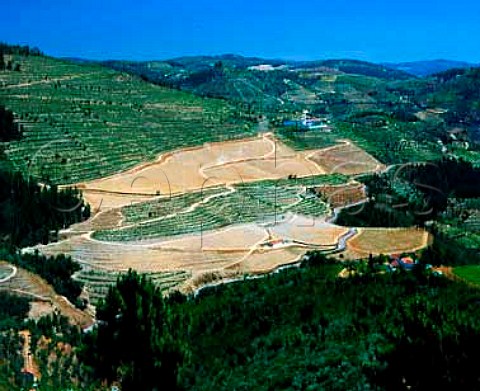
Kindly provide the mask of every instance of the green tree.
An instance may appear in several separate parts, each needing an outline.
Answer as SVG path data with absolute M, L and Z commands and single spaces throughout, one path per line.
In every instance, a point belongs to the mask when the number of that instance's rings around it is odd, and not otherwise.
M 93 343 L 88 347 L 86 355 L 87 361 L 98 377 L 103 378 L 111 382 L 117 380 L 121 381 L 123 390 L 141 390 L 150 391 L 164 389 L 173 390 L 177 389 L 178 369 L 184 358 L 184 353 L 178 338 L 175 338 L 170 323 L 169 314 L 161 293 L 150 280 L 133 272 L 129 271 L 126 275 L 120 278 L 116 286 L 109 290 L 105 302 L 98 307 L 97 316 L 100 325 L 93 338 Z

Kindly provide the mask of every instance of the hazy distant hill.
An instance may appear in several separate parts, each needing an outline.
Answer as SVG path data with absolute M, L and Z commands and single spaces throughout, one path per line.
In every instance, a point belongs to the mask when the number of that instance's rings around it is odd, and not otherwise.
M 402 70 L 393 69 L 384 65 L 366 62 L 365 61 L 346 59 L 331 59 L 333 60 L 328 60 L 304 62 L 299 62 L 295 63 L 296 67 L 310 68 L 319 67 L 327 67 L 344 73 L 365 76 L 374 77 L 387 80 L 405 80 L 411 78 L 412 76 Z
M 385 63 L 384 65 L 389 68 L 406 72 L 412 75 L 420 77 L 424 77 L 432 75 L 437 73 L 446 71 L 451 69 L 460 68 L 458 69 L 467 68 L 478 66 L 474 64 L 465 62 L 448 60 L 438 59 L 440 60 L 420 61 L 411 62 L 395 63 Z
M 454 69 L 440 73 L 435 75 L 434 82 L 434 91 L 429 96 L 430 103 L 450 110 L 445 119 L 453 123 L 480 124 L 480 68 L 473 68 L 471 69 Z

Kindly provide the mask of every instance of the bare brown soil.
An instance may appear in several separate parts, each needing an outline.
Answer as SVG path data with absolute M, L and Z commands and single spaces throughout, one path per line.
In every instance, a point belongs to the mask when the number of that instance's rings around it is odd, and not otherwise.
M 315 190 L 320 196 L 324 197 L 327 201 L 333 208 L 342 207 L 360 202 L 366 199 L 366 192 L 363 184 L 356 182 L 352 182 L 346 185 L 335 186 L 329 185 L 324 185 L 315 189 Z
M 369 154 L 349 141 L 346 141 L 344 144 L 318 151 L 310 155 L 310 159 L 315 162 L 320 166 L 324 168 L 327 173 L 335 173 L 349 175 L 353 175 L 381 170 L 386 167 Z
M 388 228 L 361 228 L 356 236 L 347 242 L 347 250 L 345 253 L 346 258 L 363 258 L 368 257 L 371 252 L 373 255 L 386 254 L 391 254 L 407 252 L 413 252 L 428 246 L 429 236 L 428 232 L 420 229 L 410 228 L 386 229 Z
M 142 164 L 132 169 L 112 176 L 89 182 L 77 184 L 94 210 L 105 210 L 125 206 L 133 203 L 146 201 L 160 195 L 174 195 L 209 187 L 270 179 L 278 179 L 294 175 L 300 177 L 324 174 L 324 169 L 308 157 L 311 152 L 295 152 L 269 134 L 257 138 L 207 144 L 200 147 L 184 149 L 160 156 L 158 161 Z

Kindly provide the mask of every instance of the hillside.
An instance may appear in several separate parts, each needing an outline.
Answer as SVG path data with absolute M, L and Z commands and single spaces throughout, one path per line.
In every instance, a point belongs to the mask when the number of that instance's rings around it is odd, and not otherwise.
M 463 75 L 459 80 L 445 81 L 441 73 L 433 78 L 417 78 L 401 70 L 391 69 L 387 66 L 352 60 L 332 60 L 299 62 L 262 59 L 229 55 L 212 57 L 186 57 L 173 60 L 148 62 L 133 62 L 111 61 L 104 65 L 139 76 L 154 83 L 192 92 L 196 95 L 222 98 L 240 107 L 242 111 L 260 113 L 267 116 L 283 141 L 296 149 L 311 149 L 331 145 L 336 139 L 350 138 L 385 164 L 436 159 L 446 151 L 475 160 L 477 133 L 469 133 L 470 150 L 455 150 L 445 145 L 449 140 L 449 131 L 466 119 L 472 123 L 476 121 L 475 91 L 470 91 L 462 82 Z M 307 110 L 314 116 L 328 118 L 332 124 L 333 132 L 327 134 L 320 131 L 296 132 L 281 126 L 284 120 L 298 117 L 303 110 Z M 430 112 L 442 109 L 447 114 L 437 115 Z M 457 99 L 457 93 L 464 98 Z M 443 63 L 449 66 L 453 63 Z
M 475 167 L 435 159 L 449 154 L 476 159 L 477 144 L 456 150 L 448 142 L 453 127 L 478 123 L 478 70 L 453 70 L 422 80 L 372 64 L 346 60 L 281 64 L 233 56 L 185 58 L 164 62 L 110 64 L 115 70 L 90 62 L 74 63 L 41 56 L 8 55 L 11 67 L 0 72 L 3 144 L 13 166 L 43 182 L 77 183 L 96 216 L 66 229 L 90 214 L 67 220 L 63 211 L 80 212 L 86 205 L 62 203 L 55 186 L 41 186 L 16 176 L 4 190 L 7 210 L 23 180 L 32 185 L 38 198 L 50 201 L 36 207 L 46 214 L 51 207 L 64 218 L 50 227 L 39 219 L 34 200 L 24 190 L 19 209 L 30 213 L 3 213 L 12 224 L 5 233 L 19 229 L 18 217 L 46 228 L 42 240 L 46 244 L 61 226 L 61 241 L 25 249 L 22 254 L 4 254 L 2 258 L 26 270 L 10 276 L 11 266 L 3 267 L 5 291 L 37 297 L 30 313 L 36 316 L 57 310 L 78 325 L 89 326 L 91 317 L 57 296 L 64 295 L 81 308 L 96 304 L 98 325 L 83 335 L 65 320 L 47 318 L 28 326 L 32 334 L 52 338 L 52 345 L 33 338 L 33 355 L 39 363 L 45 383 L 53 389 L 67 389 L 71 383 L 85 391 L 121 383 L 123 389 L 156 389 L 159 377 L 166 388 L 200 390 L 223 389 L 380 389 L 473 387 L 478 380 L 471 366 L 478 361 L 477 290 L 439 277 L 433 266 L 478 263 L 476 237 L 446 215 L 448 205 L 466 203 L 474 231 L 478 191 L 460 200 L 478 181 Z M 381 197 L 415 206 L 424 199 L 414 189 L 415 179 L 432 193 L 438 186 L 450 195 L 456 182 L 468 185 L 453 197 L 431 198 L 440 205 L 428 233 L 423 222 L 388 213 Z M 325 127 L 301 130 L 282 121 L 298 117 L 300 109 L 322 117 Z M 384 263 L 396 253 L 419 258 L 411 274 Z M 408 184 L 393 165 L 430 160 Z M 332 203 L 335 194 L 341 207 L 367 199 L 367 206 L 346 216 Z M 54 368 L 68 375 L 61 377 L 44 363 L 54 352 L 61 359 Z M 38 238 L 19 231 L 18 237 L 38 243 Z M 83 202 L 76 189 L 69 194 Z M 63 353 L 58 344 L 71 344 Z M 37 281 L 32 272 L 45 277 Z M 458 227 L 466 230 L 460 238 Z
M 99 309 L 98 316 L 103 321 L 92 337 L 83 359 L 98 379 L 117 380 L 122 373 L 122 386 L 126 388 L 131 384 L 153 390 L 160 372 L 163 383 L 168 389 L 209 390 L 383 390 L 478 389 L 475 363 L 478 358 L 478 290 L 427 274 L 415 273 L 373 274 L 363 265 L 364 271 L 351 278 L 337 278 L 340 267 L 320 258 L 307 267 L 285 271 L 265 279 L 228 285 L 204 291 L 195 297 L 186 298 L 176 295 L 164 303 L 150 283 L 130 274 L 111 290 L 105 305 Z M 130 369 L 127 375 L 115 369 L 120 367 Z
M 223 101 L 199 98 L 187 93 L 152 85 L 132 76 L 107 69 L 98 65 L 73 63 L 42 56 L 28 57 L 14 55 L 9 56 L 15 64 L 19 64 L 19 71 L 0 71 L 0 103 L 12 111 L 23 132 L 23 139 L 9 143 L 6 153 L 16 167 L 22 171 L 33 175 L 43 181 L 49 180 L 54 183 L 71 183 L 105 176 L 131 167 L 140 162 L 154 159 L 160 153 L 178 148 L 196 145 L 206 142 L 243 137 L 252 134 L 252 128 L 237 116 L 229 105 Z
M 329 60 L 304 62 L 295 63 L 296 68 L 311 68 L 326 67 L 344 73 L 370 77 L 374 77 L 385 80 L 405 80 L 411 78 L 412 76 L 401 70 L 392 69 L 383 65 L 358 60 L 344 59 L 333 59 Z
M 464 158 L 478 164 L 480 155 L 480 94 L 480 68 L 469 68 L 467 69 L 452 69 L 415 82 L 405 82 L 395 83 L 394 88 L 409 95 L 410 100 L 415 103 L 418 110 L 415 115 L 425 123 L 431 124 L 436 130 L 438 141 L 442 143 L 442 149 L 449 154 Z
M 449 110 L 450 114 L 447 118 L 452 122 L 464 122 L 471 124 L 480 122 L 480 68 L 471 68 L 469 69 L 454 69 L 441 73 L 436 74 L 433 78 L 433 91 L 427 96 L 431 104 L 438 105 Z
M 412 77 L 406 73 L 370 63 L 352 60 L 335 60 L 300 62 L 251 58 L 233 55 L 210 57 L 185 57 L 171 60 L 143 62 L 109 61 L 103 63 L 108 67 L 138 75 L 157 84 L 170 86 L 204 96 L 218 97 L 254 106 L 258 110 L 265 112 L 280 112 L 297 111 L 307 108 L 324 112 L 322 105 L 336 83 L 337 77 L 341 77 L 338 83 L 343 89 L 340 99 L 349 101 L 353 99 L 366 100 L 365 93 L 377 84 L 391 80 L 405 80 Z M 344 74 L 354 78 L 347 81 L 341 78 Z M 356 79 L 364 79 L 359 85 Z

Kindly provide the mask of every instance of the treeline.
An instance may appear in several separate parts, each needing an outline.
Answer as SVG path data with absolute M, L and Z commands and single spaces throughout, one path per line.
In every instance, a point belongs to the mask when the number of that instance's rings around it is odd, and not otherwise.
M 20 173 L 0 170 L 0 233 L 3 244 L 9 246 L 27 246 L 41 243 L 45 244 L 57 238 L 59 230 L 86 219 L 90 216 L 90 208 L 84 201 L 80 191 L 74 188 L 69 188 L 60 190 L 55 186 L 40 186 L 31 179 L 25 179 Z
M 104 304 L 99 307 L 97 329 L 85 339 L 80 359 L 86 373 L 92 376 L 90 384 L 119 381 L 123 390 L 226 390 L 239 389 L 272 390 L 276 389 L 385 390 L 413 389 L 418 390 L 442 389 L 479 390 L 480 385 L 476 368 L 480 355 L 480 314 L 477 310 L 480 292 L 463 284 L 421 273 L 366 274 L 348 279 L 337 278 L 340 266 L 319 261 L 307 267 L 289 270 L 258 280 L 225 285 L 208 290 L 197 296 L 188 298 L 178 295 L 165 299 L 148 280 L 133 273 L 124 276 L 110 291 Z
M 70 324 L 69 319 L 58 314 L 54 314 L 40 318 L 37 322 L 29 321 L 27 326 L 31 334 L 31 348 L 36 360 L 42 378 L 37 381 L 39 390 L 55 390 L 86 391 L 91 389 L 85 384 L 79 385 L 78 382 L 82 369 L 77 360 L 75 348 L 81 346 L 82 334 L 81 330 L 77 327 Z M 96 388 L 95 391 L 100 391 L 100 388 Z
M 436 229 L 435 225 L 428 229 L 435 236 L 433 244 L 426 249 L 423 253 L 422 258 L 425 263 L 436 265 L 458 266 L 475 264 L 480 265 L 480 249 L 467 248 L 456 240 Z
M 31 47 L 27 45 L 16 45 L 8 44 L 4 42 L 0 42 L 0 54 L 10 55 L 35 56 L 40 56 L 44 54 L 39 49 L 35 47 Z
M 353 226 L 373 226 L 394 227 L 423 226 L 425 222 L 436 219 L 447 207 L 449 198 L 467 199 L 480 197 L 480 168 L 476 167 L 470 162 L 454 158 L 445 158 L 433 162 L 405 165 L 393 173 L 375 174 L 365 180 L 369 200 L 364 206 L 342 210 L 337 221 L 340 225 Z
M 30 309 L 29 299 L 22 297 L 16 296 L 8 293 L 0 291 L 0 334 L 6 330 L 15 329 L 17 330 L 24 325 L 24 321 Z
M 23 381 L 21 369 L 23 368 L 23 358 L 21 354 L 21 340 L 18 331 L 25 327 L 24 319 L 26 318 L 30 309 L 29 299 L 11 294 L 0 290 L 0 390 L 11 391 L 20 390 Z
M 138 275 L 134 272 L 130 272 L 120 279 L 116 287 L 109 290 L 105 303 L 97 308 L 97 319 L 100 326 L 94 334 L 87 338 L 83 357 L 84 363 L 91 369 L 96 379 L 105 379 L 110 383 L 118 379 L 119 369 L 122 373 L 121 380 L 123 390 L 151 390 L 158 389 L 160 381 L 162 389 L 171 390 L 176 390 L 178 371 L 185 358 L 186 349 L 173 327 L 173 320 L 161 291 L 147 278 Z
M 402 210 L 398 209 L 389 201 L 389 203 L 380 203 L 377 201 L 370 200 L 360 206 L 344 209 L 340 212 L 336 221 L 337 224 L 345 226 L 360 227 L 384 227 L 388 228 L 401 227 L 413 227 L 417 222 L 415 217 L 411 210 Z
M 77 390 L 85 391 L 89 387 L 74 387 L 79 375 L 80 367 L 75 359 L 75 353 L 70 347 L 80 347 L 82 339 L 81 332 L 76 326 L 72 326 L 67 318 L 55 313 L 41 318 L 37 321 L 29 320 L 25 322 L 29 308 L 29 299 L 14 296 L 4 293 L 0 293 L 0 317 L 2 325 L 0 336 L 0 390 L 4 391 L 29 390 L 33 388 L 33 379 L 24 375 L 22 371 L 24 367 L 24 359 L 22 353 L 24 338 L 19 334 L 19 330 L 28 330 L 30 334 L 30 349 L 41 374 L 43 375 L 41 379 L 37 379 L 37 390 Z M 98 387 L 95 391 L 99 391 Z
M 450 110 L 445 117 L 447 122 L 454 125 L 459 124 L 473 124 L 480 121 L 480 112 L 478 109 L 478 103 L 480 99 L 480 68 L 473 68 L 460 70 L 456 69 L 435 75 L 437 84 L 435 93 L 430 96 L 430 102 L 434 105 L 442 105 Z
M 462 199 L 467 198 L 475 198 L 480 197 L 480 168 L 474 167 L 472 163 L 461 159 L 451 157 L 423 164 L 417 164 L 412 166 L 408 166 L 406 170 L 401 170 L 402 178 L 415 185 L 428 199 L 435 213 L 446 209 L 448 198 L 453 197 Z
M 20 125 L 14 122 L 14 116 L 12 112 L 8 110 L 2 105 L 0 105 L 0 142 L 7 142 L 20 139 L 22 136 L 22 130 Z
M 21 71 L 21 67 L 20 63 L 14 63 L 11 58 L 6 59 L 5 56 L 19 55 L 24 56 L 38 56 L 43 55 L 38 48 L 30 48 L 29 46 L 11 45 L 4 43 L 0 42 L 0 71 L 14 71 L 18 72 Z

